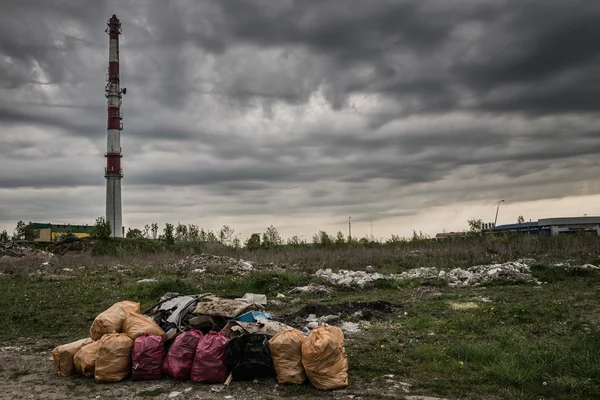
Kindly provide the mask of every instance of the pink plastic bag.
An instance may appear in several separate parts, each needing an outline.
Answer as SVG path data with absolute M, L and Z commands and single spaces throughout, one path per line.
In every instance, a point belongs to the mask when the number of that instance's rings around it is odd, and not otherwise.
M 163 371 L 172 378 L 179 380 L 188 380 L 190 377 L 190 373 L 192 368 L 197 346 L 200 339 L 204 336 L 200 330 L 191 330 L 178 335 L 175 339 L 166 356 L 163 366 Z
M 227 378 L 228 373 L 227 366 L 227 360 L 225 352 L 225 346 L 229 340 L 223 332 L 215 332 L 211 331 L 200 340 L 196 349 L 196 352 L 191 373 L 191 380 L 195 382 L 212 383 L 223 383 Z
M 162 378 L 163 374 L 162 368 L 165 357 L 164 341 L 161 336 L 155 335 L 143 335 L 136 338 L 132 347 L 132 380 L 136 381 L 158 379 Z

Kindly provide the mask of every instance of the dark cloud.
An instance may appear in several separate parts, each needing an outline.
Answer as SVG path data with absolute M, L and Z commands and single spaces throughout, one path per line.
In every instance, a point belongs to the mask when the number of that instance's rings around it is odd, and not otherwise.
M 593 170 L 598 168 L 600 89 L 599 61 L 600 3 L 592 0 L 575 0 L 568 2 L 465 0 L 452 1 L 376 0 L 203 1 L 114 0 L 84 4 L 78 1 L 6 0 L 0 18 L 0 121 L 5 129 L 0 140 L 0 191 L 11 199 L 0 210 L 0 223 L 29 217 L 44 220 L 95 217 L 103 208 L 103 171 L 106 123 L 104 90 L 109 38 L 104 33 L 106 19 L 115 12 L 123 21 L 121 56 L 122 85 L 129 89 L 123 100 L 124 215 L 138 225 L 143 219 L 184 221 L 188 215 L 210 218 L 217 226 L 233 215 L 236 221 L 253 226 L 269 214 L 298 227 L 307 215 L 341 222 L 350 212 L 357 221 L 410 217 L 441 205 L 510 197 L 514 201 L 529 201 L 600 192 Z M 35 190 L 56 201 L 67 192 L 92 204 L 89 208 L 73 199 L 46 207 Z M 19 212 L 11 212 L 16 204 L 26 204 Z

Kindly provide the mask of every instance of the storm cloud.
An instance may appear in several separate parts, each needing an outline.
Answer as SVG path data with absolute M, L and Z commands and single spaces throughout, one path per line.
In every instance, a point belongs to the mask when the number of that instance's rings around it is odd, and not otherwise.
M 444 228 L 462 229 L 454 218 L 478 207 L 492 207 L 501 198 L 526 210 L 535 202 L 599 195 L 600 111 L 600 5 L 597 1 L 441 0 L 302 0 L 212 0 L 202 1 L 114 0 L 105 2 L 6 0 L 0 18 L 0 174 L 0 228 L 10 230 L 17 220 L 90 223 L 104 212 L 103 168 L 106 143 L 106 102 L 104 88 L 108 57 L 108 38 L 104 32 L 106 21 L 114 12 L 121 20 L 121 83 L 128 90 L 123 100 L 123 224 L 137 228 L 152 222 L 187 222 L 215 229 L 227 223 L 247 235 L 274 223 L 285 235 L 310 234 L 320 229 L 343 230 L 349 215 L 356 221 L 376 220 L 381 232 L 405 234 L 423 225 L 432 234 Z M 559 212 L 568 215 L 600 213 L 597 205 Z M 429 221 L 427 215 L 435 211 L 441 220 Z M 469 215 L 487 220 L 489 215 Z

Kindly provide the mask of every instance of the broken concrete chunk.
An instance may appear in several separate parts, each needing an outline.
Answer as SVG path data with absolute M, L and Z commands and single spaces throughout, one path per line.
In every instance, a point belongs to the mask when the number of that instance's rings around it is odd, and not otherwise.
M 373 266 L 369 265 L 365 267 L 365 272 L 369 273 L 373 273 L 375 272 L 375 268 Z

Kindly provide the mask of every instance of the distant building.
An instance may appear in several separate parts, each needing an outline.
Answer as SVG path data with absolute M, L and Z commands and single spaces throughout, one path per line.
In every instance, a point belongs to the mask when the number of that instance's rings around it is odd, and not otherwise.
M 495 226 L 497 227 L 490 229 L 495 232 L 502 231 L 521 232 L 527 234 L 560 235 L 567 234 L 583 233 L 600 236 L 600 217 L 597 216 L 587 217 L 567 217 L 549 218 L 541 219 L 535 222 L 528 222 Z
M 34 240 L 44 242 L 52 242 L 59 241 L 66 235 L 70 235 L 78 237 L 86 237 L 90 236 L 93 228 L 93 226 L 87 225 L 72 225 L 70 224 L 62 225 L 47 223 L 32 223 L 35 230 L 39 232 L 39 237 Z

